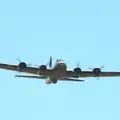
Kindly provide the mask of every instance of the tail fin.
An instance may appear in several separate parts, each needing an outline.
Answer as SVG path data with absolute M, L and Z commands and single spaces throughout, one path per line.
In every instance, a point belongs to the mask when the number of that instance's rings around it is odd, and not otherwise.
M 50 56 L 49 67 L 52 68 L 52 56 Z

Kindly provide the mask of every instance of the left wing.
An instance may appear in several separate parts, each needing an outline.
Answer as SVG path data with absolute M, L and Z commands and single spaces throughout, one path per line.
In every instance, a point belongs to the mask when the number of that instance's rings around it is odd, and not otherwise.
M 0 69 L 2 69 L 14 71 L 20 71 L 18 69 L 18 65 L 16 65 L 4 64 L 0 63 Z M 39 70 L 38 68 L 32 67 L 28 67 L 24 68 L 21 72 L 29 73 L 33 74 L 37 74 Z
M 91 71 L 83 71 L 80 73 L 79 74 L 72 71 L 66 71 L 66 76 L 69 77 L 95 77 L 95 74 Z M 100 72 L 98 76 L 96 77 L 120 77 L 120 72 Z

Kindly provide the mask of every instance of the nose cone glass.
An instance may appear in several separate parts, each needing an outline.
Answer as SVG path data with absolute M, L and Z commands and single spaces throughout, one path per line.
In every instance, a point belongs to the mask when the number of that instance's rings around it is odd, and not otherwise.
M 63 63 L 65 62 L 61 59 L 58 59 L 56 62 L 58 64 Z

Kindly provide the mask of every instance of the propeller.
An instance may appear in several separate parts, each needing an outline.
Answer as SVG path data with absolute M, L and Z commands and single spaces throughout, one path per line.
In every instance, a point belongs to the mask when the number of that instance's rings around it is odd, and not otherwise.
M 16 58 L 16 60 L 20 63 L 26 63 L 22 61 L 21 60 L 20 58 Z M 32 64 L 27 64 L 27 66 L 32 66 Z
M 81 73 L 80 63 L 78 62 L 76 62 L 76 69 L 75 67 L 73 71 L 78 74 L 76 77 L 78 80 L 79 76 L 80 71 Z
M 94 76 L 98 79 L 96 80 L 99 80 L 99 74 L 104 67 L 105 69 L 104 65 L 100 66 L 99 68 L 95 68 L 89 67 L 89 69 L 93 70 L 94 74 L 96 74 L 96 76 Z
M 45 65 L 48 66 L 50 67 L 48 68 L 52 68 L 52 56 L 50 56 L 49 62 Z M 26 63 L 22 61 L 21 62 L 20 58 L 16 58 L 16 60 L 20 63 Z M 31 64 L 25 64 L 29 67 L 33 65 Z M 40 66 L 36 64 L 34 66 L 38 67 Z
M 21 67 L 26 67 L 27 66 L 26 63 L 21 61 L 20 58 L 16 58 L 16 59 L 19 63 L 18 67 L 18 71 L 17 72 L 21 73 L 21 68 L 19 67 L 23 66 Z
M 105 68 L 103 64 L 102 66 L 99 67 L 100 71 L 101 70 Z M 96 68 L 90 67 L 88 68 L 91 70 L 95 69 Z

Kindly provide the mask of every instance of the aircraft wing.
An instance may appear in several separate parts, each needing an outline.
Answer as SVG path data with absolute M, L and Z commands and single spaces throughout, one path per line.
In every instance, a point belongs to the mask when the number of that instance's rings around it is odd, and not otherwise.
M 70 77 L 75 77 L 73 78 L 80 77 L 95 77 L 95 74 L 91 71 L 82 71 L 82 72 L 78 74 L 72 71 L 67 71 L 66 73 L 67 75 L 65 76 Z M 100 72 L 98 77 L 120 77 L 120 72 Z
M 20 71 L 18 69 L 18 65 L 16 65 L 4 64 L 0 63 L 0 69 L 2 69 L 14 71 Z M 20 72 L 22 72 L 34 74 L 37 74 L 39 70 L 38 68 L 32 67 L 27 67 Z
M 91 71 L 83 71 L 80 73 L 79 74 L 74 72 L 75 71 L 66 71 L 66 76 L 64 77 L 69 78 L 84 77 L 95 77 L 94 73 Z M 0 63 L 0 69 L 4 69 L 14 71 L 19 71 L 18 69 L 18 65 L 16 65 L 4 64 Z M 99 77 L 120 77 L 120 72 L 100 72 Z M 39 70 L 39 68 L 31 67 L 27 67 L 22 70 L 20 71 L 26 73 L 35 74 L 37 75 Z M 48 68 L 47 72 L 43 73 L 40 74 L 43 75 L 47 76 L 51 74 L 51 72 L 53 75 L 54 71 L 52 72 L 53 71 L 49 69 Z

